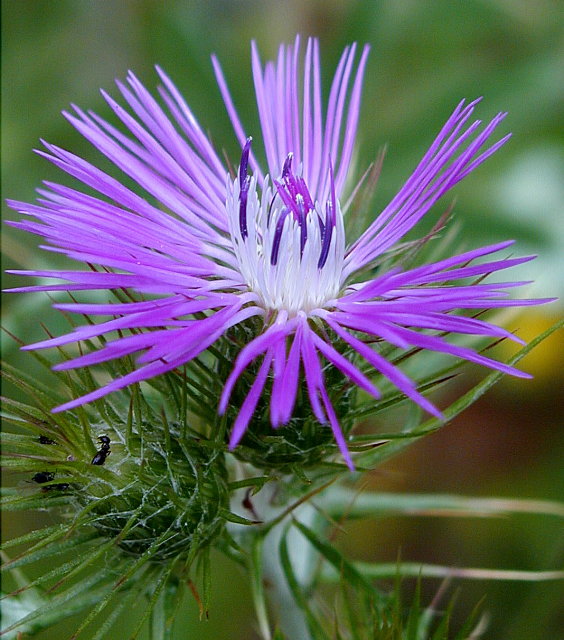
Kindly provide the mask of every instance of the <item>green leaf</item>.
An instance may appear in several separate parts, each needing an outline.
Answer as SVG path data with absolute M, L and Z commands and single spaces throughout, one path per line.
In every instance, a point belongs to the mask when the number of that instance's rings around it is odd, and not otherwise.
M 208 546 L 203 552 L 201 561 L 202 567 L 203 600 L 203 605 L 206 616 L 209 609 L 211 598 L 211 586 L 212 582 L 211 577 L 211 569 L 210 550 Z
M 250 520 L 238 515 L 231 512 L 225 509 L 220 509 L 220 514 L 226 521 L 235 523 L 236 524 L 247 525 L 247 526 L 260 524 L 256 521 Z
M 440 579 L 451 578 L 482 580 L 488 580 L 538 582 L 558 580 L 564 580 L 564 571 L 557 570 L 551 571 L 529 571 L 455 567 L 413 562 L 389 563 L 370 563 L 357 561 L 351 564 L 352 568 L 365 579 L 376 579 L 391 578 L 399 574 L 403 578 L 436 578 Z M 339 572 L 324 568 L 322 578 L 330 582 L 337 582 L 340 578 Z
M 327 636 L 322 626 L 313 613 L 310 600 L 311 596 L 305 593 L 296 578 L 289 556 L 287 542 L 287 538 L 288 526 L 280 539 L 279 551 L 281 564 L 289 588 L 297 605 L 302 611 L 307 622 L 310 633 L 314 639 L 324 640 Z
M 18 537 L 10 539 L 9 541 L 3 542 L 2 547 L 3 550 L 16 546 L 37 540 L 42 540 L 53 536 L 57 537 L 63 534 L 67 531 L 67 527 L 63 524 L 59 524 L 50 526 L 38 529 Z
M 28 581 L 25 586 L 17 590 L 17 592 L 8 594 L 4 597 L 12 597 L 17 594 L 34 588 L 55 578 L 63 577 L 64 578 L 57 583 L 57 587 L 64 582 L 68 575 L 69 571 L 75 569 L 78 565 L 80 570 L 87 565 L 86 561 L 90 555 L 81 552 L 69 560 L 56 566 L 51 570 L 41 574 L 39 577 L 32 581 Z
M 460 630 L 455 636 L 454 640 L 466 640 L 473 637 L 480 637 L 481 634 L 477 631 L 481 621 L 476 622 L 485 599 L 485 597 L 476 605 Z
M 320 507 L 334 517 L 340 517 L 345 515 L 349 518 L 376 517 L 392 514 L 411 516 L 484 517 L 497 517 L 518 513 L 550 516 L 564 518 L 564 504 L 554 501 L 526 499 L 494 498 L 486 498 L 445 494 L 411 494 L 376 492 L 366 491 L 361 493 L 351 491 L 344 487 L 335 487 L 321 495 L 317 502 Z
M 266 599 L 264 588 L 262 561 L 264 536 L 255 536 L 252 544 L 250 562 L 250 574 L 252 595 L 259 628 L 263 639 L 270 640 L 271 636 L 270 626 L 268 618 Z
M 120 614 L 124 611 L 126 611 L 136 603 L 139 599 L 143 597 L 146 589 L 146 585 L 144 581 L 140 580 L 132 585 L 130 589 L 119 598 L 114 605 L 113 609 L 107 616 L 103 622 L 99 623 L 96 631 L 90 640 L 101 640 L 107 637 L 111 638 L 112 636 L 108 634 L 117 628 L 115 624 Z
M 418 640 L 419 635 L 418 632 L 421 615 L 421 580 L 419 576 L 416 584 L 416 588 L 412 603 L 411 603 L 404 633 L 406 640 Z
M 94 574 L 87 576 L 71 588 L 53 597 L 46 599 L 44 604 L 3 630 L 6 633 L 19 627 L 24 626 L 29 633 L 48 628 L 60 621 L 91 606 L 98 601 L 108 588 L 107 579 L 107 569 L 106 568 Z
M 379 593 L 375 588 L 362 572 L 361 572 L 336 549 L 328 543 L 321 540 L 314 531 L 307 527 L 299 521 L 294 519 L 292 524 L 299 529 L 308 540 L 325 559 L 333 566 L 340 578 L 349 581 L 353 587 L 373 593 Z
M 64 495 L 55 495 L 52 492 L 46 493 L 39 492 L 30 496 L 21 496 L 17 495 L 2 499 L 1 504 L 2 508 L 8 511 L 27 510 L 41 509 L 68 505 L 68 497 Z
M 97 537 L 97 533 L 92 531 L 66 538 L 65 534 L 68 530 L 68 526 L 61 531 L 56 531 L 17 557 L 4 564 L 2 568 L 3 571 L 30 564 L 46 558 L 51 558 L 72 549 L 79 554 L 83 552 L 77 548 Z
M 150 583 L 152 592 L 144 611 L 137 621 L 136 627 L 130 637 L 133 640 L 138 637 L 142 630 L 144 623 L 153 613 L 161 597 L 172 572 L 174 568 L 174 562 L 170 562 L 166 568 L 160 568 L 151 567 L 146 578 L 138 581 L 146 586 Z M 163 630 L 160 624 L 159 636 L 154 637 L 162 638 L 164 634 L 162 632 Z M 165 624 L 167 619 L 160 618 Z
M 261 476 L 257 477 L 247 478 L 240 480 L 231 482 L 227 485 L 230 491 L 234 491 L 241 488 L 249 487 L 253 487 L 256 489 L 255 493 L 259 490 L 268 482 L 272 479 L 270 476 Z

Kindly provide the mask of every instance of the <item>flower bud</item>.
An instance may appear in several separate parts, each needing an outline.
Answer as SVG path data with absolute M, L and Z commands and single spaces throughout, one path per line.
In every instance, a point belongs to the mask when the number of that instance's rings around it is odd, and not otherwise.
M 148 434 L 130 436 L 125 443 L 111 442 L 107 447 L 103 442 L 92 463 L 92 470 L 97 469 L 79 491 L 76 500 L 88 510 L 91 524 L 102 536 L 116 538 L 119 548 L 138 557 L 150 549 L 153 561 L 163 561 L 178 556 L 186 556 L 193 551 L 192 546 L 204 547 L 222 531 L 224 520 L 220 512 L 229 505 L 224 462 L 222 453 L 206 442 L 193 437 L 182 438 L 173 432 L 168 439 L 155 437 L 155 431 Z M 97 462 L 105 455 L 102 465 Z

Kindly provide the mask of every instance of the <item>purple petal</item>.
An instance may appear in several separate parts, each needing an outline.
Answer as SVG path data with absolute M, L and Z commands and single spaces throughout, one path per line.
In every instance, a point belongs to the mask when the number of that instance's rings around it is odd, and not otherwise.
M 398 389 L 431 414 L 441 419 L 443 416 L 439 410 L 415 389 L 415 383 L 396 367 L 389 362 L 375 351 L 343 329 L 338 322 L 333 321 L 333 316 L 327 318 L 327 322 L 338 335 L 349 344 L 378 371 L 392 382 Z
M 377 398 L 379 398 L 381 394 L 369 379 L 354 365 L 338 352 L 329 344 L 324 341 L 315 333 L 311 331 L 311 337 L 314 344 L 319 351 L 330 362 L 349 378 L 358 386 Z
M 257 404 L 264 387 L 272 359 L 272 354 L 270 349 L 265 356 L 265 357 L 257 375 L 242 405 L 238 415 L 232 428 L 229 444 L 229 450 L 234 449 L 242 437 L 255 410 Z
M 274 417 L 272 423 L 275 426 L 288 423 L 291 418 L 296 399 L 297 393 L 300 365 L 302 326 L 299 324 L 293 339 L 283 372 L 279 377 L 275 378 L 271 400 L 271 407 L 274 407 Z
M 475 158 L 478 151 L 482 147 L 506 114 L 500 112 L 475 138 L 463 152 L 458 150 L 478 128 L 480 121 L 475 122 L 459 135 L 461 129 L 470 116 L 477 101 L 462 109 L 463 103 L 459 104 L 412 175 L 395 197 L 352 247 L 349 252 L 344 274 L 347 276 L 364 267 L 402 238 L 429 210 L 439 198 L 507 141 L 508 135 L 491 147 L 492 152 L 485 152 Z
M 488 367 L 517 377 L 528 378 L 532 378 L 532 376 L 513 367 L 496 361 L 481 355 L 468 348 L 450 344 L 443 339 L 437 336 L 431 336 L 419 333 L 405 328 L 395 327 L 398 336 L 403 337 L 415 346 L 434 351 L 446 353 L 456 357 Z
M 303 320 L 301 324 L 303 329 L 301 344 L 301 358 L 304 369 L 304 374 L 308 395 L 313 412 L 319 422 L 323 424 L 327 422 L 327 418 L 319 399 L 319 389 L 324 388 L 324 383 L 322 373 L 313 343 L 311 335 L 313 333 L 307 324 L 307 320 Z
M 296 319 L 292 320 L 286 323 L 285 318 L 285 314 L 281 314 L 279 320 L 271 326 L 263 333 L 254 339 L 240 351 L 235 361 L 234 366 L 225 384 L 221 397 L 218 410 L 221 416 L 225 411 L 233 388 L 238 378 L 244 370 L 252 361 L 272 347 L 280 340 L 284 339 L 288 334 L 292 332 L 296 325 Z
M 341 429 L 336 415 L 324 386 L 321 386 L 319 390 L 336 442 L 347 465 L 351 471 L 355 470 L 343 433 Z

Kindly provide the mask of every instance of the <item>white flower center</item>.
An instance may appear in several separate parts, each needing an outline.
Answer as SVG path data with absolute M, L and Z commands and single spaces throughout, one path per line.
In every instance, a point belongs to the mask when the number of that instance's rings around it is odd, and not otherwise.
M 345 243 L 342 213 L 333 191 L 330 202 L 324 203 L 313 201 L 303 180 L 292 173 L 291 166 L 292 156 L 288 156 L 282 175 L 271 187 L 267 175 L 260 197 L 257 192 L 256 178 L 245 175 L 249 144 L 243 153 L 239 177 L 234 181 L 228 180 L 226 204 L 232 240 L 240 271 L 250 289 L 259 296 L 262 305 L 268 310 L 286 310 L 291 316 L 300 311 L 307 313 L 324 306 L 338 295 L 341 285 Z

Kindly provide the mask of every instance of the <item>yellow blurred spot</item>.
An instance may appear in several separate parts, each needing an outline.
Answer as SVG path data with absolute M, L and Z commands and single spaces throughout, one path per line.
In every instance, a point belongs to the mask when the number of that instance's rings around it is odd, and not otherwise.
M 556 380 L 562 379 L 564 351 L 564 331 L 559 329 L 535 348 L 517 364 L 518 368 L 534 376 L 538 383 L 544 384 L 549 378 Z M 550 314 L 545 312 L 533 311 L 529 309 L 513 322 L 513 326 L 518 327 L 517 335 L 528 343 L 537 336 L 561 319 L 561 313 Z M 515 347 L 506 341 L 503 346 L 504 354 L 508 359 L 515 351 Z

